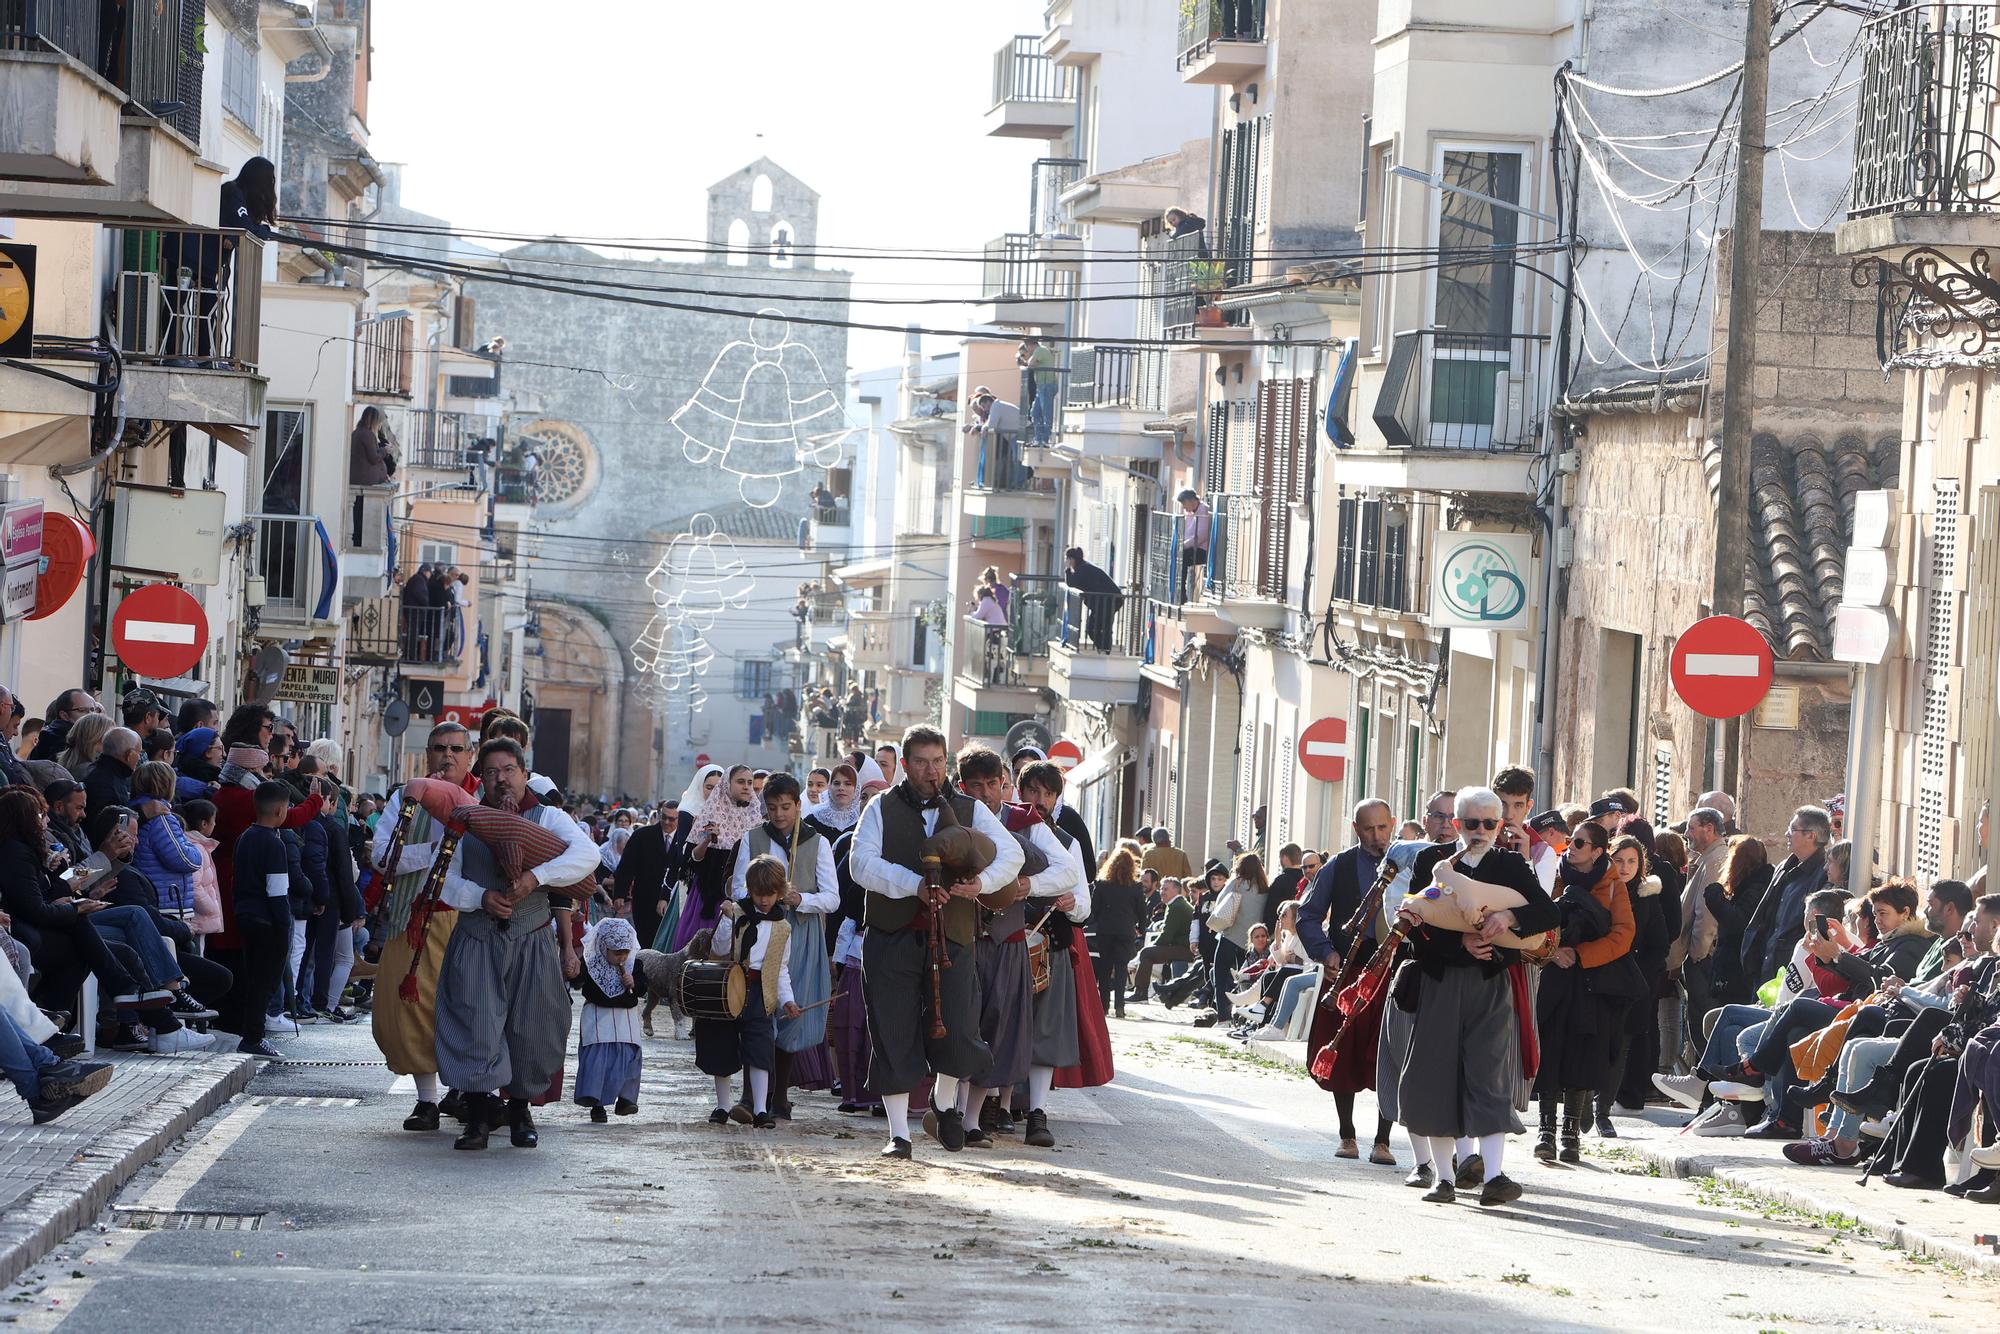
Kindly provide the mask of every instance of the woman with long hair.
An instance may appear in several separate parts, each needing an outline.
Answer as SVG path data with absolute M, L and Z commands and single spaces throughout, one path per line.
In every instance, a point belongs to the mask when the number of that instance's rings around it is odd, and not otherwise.
M 77 781 L 81 782 L 101 753 L 105 735 L 118 724 L 107 714 L 91 713 L 82 715 L 72 723 L 67 736 L 67 747 L 58 757 L 58 762 L 66 768 Z
M 1718 927 L 1713 957 L 1715 961 L 1714 998 L 1716 1005 L 1752 1003 L 1765 978 L 1748 976 L 1741 955 L 1745 930 L 1772 882 L 1774 870 L 1762 840 L 1740 834 L 1729 839 L 1729 849 L 1718 891 L 1708 894 L 1704 900 Z
M 1091 887 L 1090 934 L 1095 972 L 1102 1008 L 1109 1013 L 1115 1004 L 1116 1017 L 1124 1018 L 1126 968 L 1138 949 L 1140 930 L 1146 915 L 1144 894 L 1139 882 L 1139 860 L 1127 847 L 1119 846 L 1106 857 Z
M 1537 1030 L 1542 1054 L 1533 1087 L 1540 1103 L 1540 1129 L 1534 1156 L 1544 1161 L 1580 1162 L 1581 1124 L 1589 1115 L 1593 1095 L 1608 1081 L 1627 1003 L 1599 995 L 1594 973 L 1622 959 L 1630 952 L 1635 930 L 1627 889 L 1620 877 L 1629 872 L 1629 857 L 1616 862 L 1609 854 L 1605 831 L 1588 821 L 1574 830 L 1558 869 L 1559 942 L 1542 973 L 1536 997 Z M 1643 849 L 1637 840 L 1623 835 L 1618 847 L 1638 852 L 1643 866 Z M 1557 1104 L 1562 1112 L 1560 1151 L 1557 1142 Z
M 1214 937 L 1211 961 L 1210 987 L 1218 1024 L 1228 1021 L 1232 1013 L 1230 994 L 1235 985 L 1234 973 L 1248 955 L 1250 928 L 1261 924 L 1269 887 L 1260 856 L 1247 852 L 1237 857 L 1230 878 L 1209 913 L 1208 926 Z

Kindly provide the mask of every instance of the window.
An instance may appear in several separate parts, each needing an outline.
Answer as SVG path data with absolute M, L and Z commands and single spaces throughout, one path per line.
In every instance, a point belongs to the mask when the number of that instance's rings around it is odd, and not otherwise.
M 295 407 L 272 407 L 266 413 L 259 470 L 262 513 L 302 515 L 304 462 L 310 443 L 310 409 L 303 405 Z
M 767 660 L 746 659 L 738 663 L 738 678 L 737 693 L 740 698 L 760 700 L 773 689 L 773 663 Z M 758 744 L 753 733 L 752 744 Z
M 1337 547 L 1333 579 L 1333 597 L 1343 601 L 1351 601 L 1354 597 L 1355 575 L 1354 555 L 1356 547 L 1360 502 L 1356 497 L 1344 497 L 1339 501 Z
M 225 30 L 224 49 L 224 65 L 221 95 L 222 109 L 246 129 L 257 132 L 258 90 L 255 52 L 233 32 Z
M 730 223 L 727 233 L 727 246 L 726 263 L 733 266 L 747 266 L 749 259 L 750 234 L 747 222 L 739 218 Z
M 456 566 L 458 562 L 456 543 L 420 542 L 418 546 L 418 563 L 448 568 Z
M 773 205 L 773 185 L 768 175 L 760 174 L 755 179 L 752 187 L 750 208 L 755 213 L 769 213 Z
M 1476 198 L 1475 194 L 1513 203 L 1520 202 L 1523 157 L 1519 151 L 1442 151 L 1439 174 L 1450 189 L 1438 192 L 1438 244 L 1441 249 L 1468 250 L 1511 247 L 1517 242 L 1519 211 Z M 1436 325 L 1453 333 L 1507 335 L 1514 330 L 1514 269 L 1510 263 L 1457 266 L 1438 271 L 1434 312 Z
M 1376 605 L 1379 598 L 1381 566 L 1381 553 L 1379 543 L 1382 503 L 1378 500 L 1367 500 L 1362 503 L 1358 544 L 1355 601 L 1367 605 Z
M 781 222 L 773 226 L 770 233 L 768 253 L 771 267 L 778 268 L 788 268 L 792 266 L 795 250 L 795 246 L 792 232 L 788 224 Z
M 1264 225 L 1268 202 L 1268 158 L 1270 149 L 1271 117 L 1267 115 L 1224 129 L 1219 194 L 1220 235 L 1216 253 L 1227 265 L 1227 282 L 1234 286 L 1250 280 L 1255 233 Z

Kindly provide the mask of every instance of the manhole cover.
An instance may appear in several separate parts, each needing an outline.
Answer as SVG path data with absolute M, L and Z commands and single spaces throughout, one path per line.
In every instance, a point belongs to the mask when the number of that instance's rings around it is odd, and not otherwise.
M 113 1207 L 113 1217 L 118 1227 L 137 1230 L 205 1230 L 228 1231 L 259 1230 L 264 1214 L 249 1214 L 200 1211 L 176 1211 L 130 1207 Z

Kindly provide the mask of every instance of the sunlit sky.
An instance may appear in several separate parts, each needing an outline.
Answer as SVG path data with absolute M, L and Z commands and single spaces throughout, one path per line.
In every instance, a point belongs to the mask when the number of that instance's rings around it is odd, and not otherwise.
M 403 163 L 403 204 L 465 226 L 577 236 L 704 237 L 706 187 L 760 156 L 767 156 L 821 193 L 820 246 L 972 250 L 1027 223 L 1030 162 L 1046 150 L 1040 141 L 987 138 L 980 127 L 990 100 L 992 55 L 1015 34 L 1042 31 L 1042 0 L 793 0 L 708 4 L 682 0 L 481 0 L 477 5 L 433 0 L 383 0 L 374 7 L 374 63 L 369 115 L 372 151 L 380 161 Z M 883 259 L 822 261 L 854 270 L 857 295 L 967 296 L 979 282 L 979 265 Z M 963 307 L 854 307 L 851 319 L 898 324 L 913 317 L 934 328 L 964 327 Z M 901 356 L 897 334 L 851 333 L 850 362 L 857 369 L 893 363 Z

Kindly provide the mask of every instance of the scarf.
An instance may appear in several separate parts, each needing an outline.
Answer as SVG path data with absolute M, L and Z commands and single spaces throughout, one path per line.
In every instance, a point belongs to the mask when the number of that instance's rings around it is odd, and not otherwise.
M 785 921 L 785 913 L 782 900 L 775 902 L 770 913 L 760 912 L 748 898 L 738 903 L 742 913 L 736 926 L 740 936 L 740 944 L 736 954 L 738 958 L 747 961 L 751 948 L 758 936 L 760 927 L 766 923 L 776 923 Z M 766 971 L 771 968 L 771 961 L 767 950 Z
M 907 778 L 889 790 L 913 810 L 922 811 L 938 808 L 943 803 L 943 791 L 927 798 L 917 796 Z
M 714 850 L 733 849 L 748 831 L 764 821 L 764 813 L 761 798 L 754 795 L 748 803 L 739 804 L 730 796 L 727 783 L 720 785 L 702 802 L 694 824 L 694 831 L 697 836 L 704 825 L 714 824 L 717 830 L 711 845 Z
M 704 800 L 704 785 L 709 774 L 724 775 L 725 771 L 721 765 L 708 764 L 700 767 L 693 776 L 687 788 L 681 796 L 678 810 L 682 812 L 693 813 L 699 810 Z
M 607 998 L 616 998 L 624 994 L 630 983 L 630 973 L 614 964 L 604 956 L 611 950 L 626 950 L 636 952 L 639 946 L 636 931 L 631 922 L 623 918 L 606 917 L 593 924 L 586 933 L 582 945 L 583 961 L 594 983 Z
M 220 771 L 219 778 L 222 784 L 228 786 L 240 786 L 253 789 L 263 781 L 262 772 L 270 763 L 268 754 L 262 747 L 239 745 L 228 748 L 225 762 Z
M 795 824 L 793 831 L 781 832 L 767 818 L 759 826 L 775 847 L 786 848 L 788 857 L 795 838 L 802 838 L 807 834 L 800 824 Z
M 845 808 L 834 804 L 830 795 L 826 801 L 814 807 L 806 817 L 836 834 L 852 829 L 859 820 L 862 804 L 858 791 L 856 797 Z
M 1608 873 L 1610 862 L 1608 855 L 1601 855 L 1589 869 L 1578 869 L 1565 857 L 1561 860 L 1558 870 L 1558 879 L 1564 890 L 1562 897 L 1567 898 L 1573 892 L 1580 897 L 1589 897 Z
M 858 793 L 862 796 L 890 786 L 878 762 L 872 756 L 865 758 L 858 775 Z

